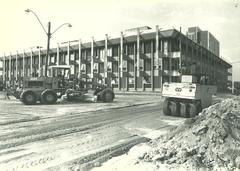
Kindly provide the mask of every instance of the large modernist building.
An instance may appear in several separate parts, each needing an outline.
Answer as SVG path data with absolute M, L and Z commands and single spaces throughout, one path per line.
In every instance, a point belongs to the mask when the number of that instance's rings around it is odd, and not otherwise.
M 94 82 L 102 81 L 111 86 L 116 90 L 125 91 L 161 91 L 163 82 L 179 82 L 181 78 L 181 74 L 190 74 L 191 66 L 195 65 L 198 74 L 204 74 L 210 76 L 212 82 L 218 85 L 218 90 L 226 90 L 229 72 L 228 71 L 231 65 L 219 57 L 219 43 L 208 31 L 201 31 L 198 27 L 189 28 L 186 36 L 176 29 L 162 30 L 158 26 L 154 29 L 147 27 L 143 27 L 134 29 L 130 29 L 120 33 L 119 37 L 115 38 L 110 38 L 106 34 L 104 40 L 95 41 L 94 39 L 85 43 L 80 41 L 70 42 L 61 46 L 58 44 L 56 48 L 51 48 L 48 63 L 48 75 L 51 76 L 51 66 L 56 65 L 70 66 L 70 73 L 62 73 L 68 76 L 76 76 L 90 85 Z M 39 77 L 44 75 L 45 69 L 46 50 L 40 49 L 35 51 L 25 52 L 8 55 L 1 58 L 3 62 L 3 79 L 8 84 L 21 84 L 23 77 L 28 76 Z

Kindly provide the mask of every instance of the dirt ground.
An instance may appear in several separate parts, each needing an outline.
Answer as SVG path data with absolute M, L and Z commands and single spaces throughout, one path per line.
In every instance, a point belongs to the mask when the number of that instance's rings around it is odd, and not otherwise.
M 181 123 L 185 119 L 165 116 L 161 113 L 162 109 L 162 97 L 154 95 L 117 95 L 113 103 L 67 103 L 59 102 L 54 105 L 34 105 L 26 106 L 17 100 L 12 98 L 11 100 L 4 100 L 3 94 L 0 99 L 0 170 L 72 170 L 88 170 L 96 166 L 114 156 L 120 155 L 135 145 L 157 137 L 173 126 Z
M 166 133 L 149 142 L 138 145 L 130 149 L 128 153 L 118 157 L 116 157 L 103 164 L 103 166 L 92 169 L 94 171 L 124 170 L 139 171 L 154 170 L 158 171 L 173 170 L 198 170 L 202 171 L 209 170 L 240 170 L 240 101 L 240 97 L 225 98 L 228 96 L 217 97 L 218 100 L 222 98 L 221 102 L 214 105 L 206 109 L 204 109 L 200 115 L 193 119 L 188 119 L 182 124 L 172 129 Z
M 150 148 L 151 146 L 144 144 L 144 148 L 139 149 L 136 145 L 153 140 L 164 134 L 172 128 L 183 123 L 186 119 L 177 117 L 165 116 L 162 112 L 162 99 L 160 95 L 149 94 L 141 95 L 121 94 L 117 95 L 113 103 L 79 103 L 59 102 L 54 105 L 34 105 L 26 106 L 14 98 L 10 100 L 4 100 L 4 96 L 0 94 L 0 170 L 30 170 L 28 171 L 45 170 L 51 171 L 60 170 L 68 170 L 75 171 L 80 170 L 84 171 L 100 165 L 111 158 L 115 160 L 118 156 L 127 152 L 137 155 Z M 215 97 L 215 102 L 227 97 L 224 95 Z M 146 165 L 138 165 L 140 170 L 144 169 Z M 104 169 L 104 171 L 113 170 L 114 165 L 110 168 Z M 145 157 L 141 157 L 145 164 Z M 122 164 L 118 169 L 125 165 Z M 130 164 L 125 168 L 129 168 Z M 105 167 L 97 167 L 99 169 Z M 131 147 L 133 148 L 128 152 Z

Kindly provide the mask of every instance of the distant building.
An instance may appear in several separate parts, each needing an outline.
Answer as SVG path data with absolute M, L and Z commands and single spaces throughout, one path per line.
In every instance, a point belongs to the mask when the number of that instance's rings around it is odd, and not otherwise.
M 213 53 L 218 56 L 220 56 L 220 45 L 218 40 L 208 31 L 203 31 L 198 27 L 190 27 L 189 29 L 188 27 L 187 35 L 190 39 L 206 48 Z
M 219 49 L 214 50 L 213 46 L 219 46 L 219 44 L 214 44 L 215 38 L 208 32 L 202 31 L 197 27 L 189 28 L 187 36 L 175 29 L 160 30 L 157 25 L 154 30 L 147 27 L 128 29 L 125 33 L 121 32 L 119 37 L 114 38 L 110 38 L 106 35 L 105 39 L 96 41 L 93 38 L 91 41 L 84 43 L 80 41 L 76 43 L 68 43 L 67 45 L 57 46 L 50 50 L 48 65 L 63 65 L 70 66 L 70 76 L 78 76 L 83 82 L 90 83 L 96 83 L 100 80 L 117 90 L 122 91 L 161 91 L 163 82 L 180 82 L 182 74 L 191 74 L 193 64 L 196 74 L 201 74 L 208 75 L 211 79 L 213 84 L 217 85 L 219 90 L 223 90 L 227 89 L 227 85 L 229 73 L 228 69 L 232 67 L 229 63 L 219 57 Z M 40 49 L 36 51 L 25 52 L 1 57 L 4 61 L 4 80 L 10 84 L 21 83 L 24 77 L 29 76 L 43 76 L 45 72 L 46 50 Z M 47 75 L 52 75 L 50 68 Z

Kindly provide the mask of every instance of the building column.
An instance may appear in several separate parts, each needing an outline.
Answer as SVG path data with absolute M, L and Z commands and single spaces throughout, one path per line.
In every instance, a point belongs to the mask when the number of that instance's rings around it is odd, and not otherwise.
M 194 73 L 191 73 L 192 71 L 192 67 L 194 54 L 194 44 L 192 40 L 191 43 L 192 48 L 191 51 L 192 49 L 191 56 L 191 63 L 190 68 L 190 74 L 192 74 Z
M 155 50 L 153 48 L 154 44 L 153 46 L 153 41 L 151 41 L 151 88 L 153 92 L 154 90 L 154 54 L 153 50 Z
M 179 63 L 180 77 L 180 81 L 181 83 L 182 69 L 182 36 L 181 29 L 180 27 L 180 31 L 179 44 L 179 50 L 180 52 Z
M 60 46 L 58 42 L 57 45 L 57 58 L 56 65 L 58 66 L 60 64 L 59 59 L 59 51 L 60 47 L 58 46 Z
M 3 63 L 3 83 L 6 84 L 6 59 L 5 54 L 4 52 Z
M 129 91 L 129 64 L 128 60 L 126 60 L 127 66 L 126 74 L 127 72 L 126 79 L 126 90 Z M 128 46 L 126 43 L 126 50 L 125 48 L 126 54 L 123 55 L 128 55 Z
M 29 73 L 30 77 L 32 77 L 32 72 L 33 58 L 33 53 L 31 48 L 30 57 L 30 75 Z
M 23 49 L 23 68 L 22 77 L 26 76 L 25 75 L 25 51 Z
M 137 30 L 137 77 L 140 77 L 140 32 L 141 31 Z
M 41 48 L 39 48 L 38 55 L 38 63 L 39 61 L 38 66 L 38 77 L 42 76 L 41 75 Z
M 80 81 L 81 78 L 81 57 L 82 59 L 81 54 L 81 50 L 82 46 L 80 38 L 78 42 L 79 50 L 79 57 L 78 66 L 79 64 L 78 73 L 78 77 Z
M 107 63 L 108 49 L 108 36 L 109 35 L 105 34 L 105 48 L 104 53 L 105 51 L 104 64 L 104 82 L 106 85 L 107 71 Z
M 66 63 L 69 67 L 70 55 L 70 42 L 68 40 L 67 53 Z
M 136 43 L 134 43 L 134 89 L 136 92 L 137 88 L 136 84 L 137 86 L 137 75 L 136 77 L 137 73 L 137 66 L 136 53 Z
M 160 26 L 156 25 L 156 45 L 155 43 L 156 47 L 155 51 L 156 57 L 155 55 L 156 63 L 156 71 L 158 72 L 153 74 L 160 77 L 160 83 L 159 81 L 160 87 L 160 92 L 162 89 L 162 77 L 163 75 L 161 71 L 161 75 L 159 72 L 159 70 L 162 71 L 162 64 L 162 59 L 159 59 L 159 27 Z M 159 64 L 161 67 L 161 68 L 159 68 Z M 153 87 L 154 89 L 154 85 L 152 85 Z M 160 63 L 159 62 L 160 60 Z
M 169 72 L 170 70 L 169 82 L 172 82 L 172 55 L 169 55 L 170 54 L 172 54 L 172 39 L 171 39 L 167 42 L 169 42 L 169 49 L 171 53 L 169 53 L 168 52 L 169 62 Z
M 201 74 L 203 74 L 203 57 L 202 50 L 202 46 L 200 46 L 200 50 L 201 60 L 200 64 L 201 70 Z
M 94 65 L 94 59 L 93 61 L 94 57 L 94 37 L 92 37 L 91 46 L 91 77 L 93 80 L 93 70 L 94 68 L 93 69 Z
M 120 77 L 119 78 L 121 77 L 122 79 L 123 75 L 123 40 L 124 36 L 123 38 L 123 32 L 121 32 L 120 43 L 120 59 L 121 63 L 120 64 L 120 68 L 119 73 L 120 71 Z M 121 82 L 121 79 L 120 78 L 119 86 L 119 91 L 122 87 Z
M 17 81 L 18 81 L 18 51 L 16 51 L 16 63 L 15 61 L 16 68 L 16 72 L 15 76 Z
M 11 58 L 11 54 L 10 52 L 9 59 L 9 84 L 11 84 L 11 75 L 12 71 L 11 64 L 12 63 Z
M 120 46 L 122 45 L 118 45 L 118 90 L 120 90 L 121 84 L 120 85 L 121 81 L 121 72 L 120 74 L 121 70 L 121 67 L 119 66 L 123 65 L 120 63 L 122 63 L 121 58 L 121 54 L 120 56 L 121 52 Z

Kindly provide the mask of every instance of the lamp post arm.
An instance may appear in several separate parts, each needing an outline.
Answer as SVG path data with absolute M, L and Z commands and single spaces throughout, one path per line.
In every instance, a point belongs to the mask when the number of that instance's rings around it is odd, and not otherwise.
M 37 19 L 43 29 L 46 34 L 48 34 L 42 23 L 39 18 L 35 12 L 29 9 L 29 11 L 33 13 Z
M 71 26 L 71 24 L 69 23 L 64 23 L 61 25 L 52 32 L 51 35 L 52 35 L 57 31 L 63 26 L 65 25 L 69 25 L 70 28 Z

